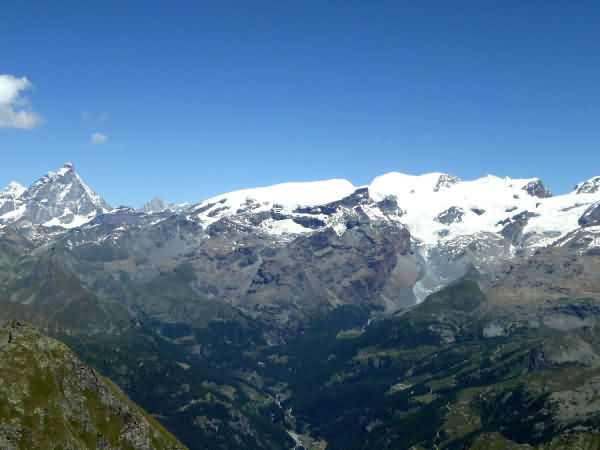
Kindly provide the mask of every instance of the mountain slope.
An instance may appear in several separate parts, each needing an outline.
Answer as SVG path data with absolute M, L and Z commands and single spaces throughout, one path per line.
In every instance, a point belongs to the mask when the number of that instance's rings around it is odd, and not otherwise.
M 147 414 L 127 399 L 116 386 L 76 358 L 64 344 L 44 336 L 29 326 L 14 320 L 0 329 L 0 447 L 6 449 L 95 448 L 128 449 L 146 449 L 185 448 L 180 443 Z
M 596 328 L 600 318 L 597 299 L 563 301 L 562 305 L 547 305 L 548 325 L 521 322 L 518 311 L 505 312 L 511 317 L 499 322 L 497 311 L 489 308 L 489 301 L 474 281 L 465 279 L 446 288 L 408 311 L 360 326 L 356 310 L 341 307 L 322 320 L 316 321 L 300 336 L 284 345 L 260 349 L 255 359 L 266 362 L 260 373 L 263 380 L 285 380 L 282 396 L 287 422 L 305 442 L 325 441 L 331 449 L 435 448 L 460 449 L 506 448 L 525 449 L 596 448 L 600 440 L 600 404 L 596 396 L 600 366 L 600 336 Z M 549 326 L 569 315 L 574 319 L 582 312 L 585 304 L 588 309 L 585 325 L 566 327 Z M 494 333 L 501 327 L 504 333 Z

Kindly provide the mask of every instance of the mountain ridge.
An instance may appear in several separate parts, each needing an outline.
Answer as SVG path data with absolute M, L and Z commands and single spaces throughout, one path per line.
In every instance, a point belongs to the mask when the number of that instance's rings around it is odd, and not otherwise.
M 544 247 L 564 244 L 568 236 L 585 233 L 584 248 L 595 249 L 597 232 L 592 225 L 597 223 L 600 177 L 596 177 L 579 184 L 568 194 L 552 196 L 539 178 L 517 179 L 489 176 L 468 182 L 440 171 L 422 175 L 408 175 L 393 171 L 377 177 L 367 186 L 357 187 L 342 179 L 297 183 L 286 183 L 225 193 L 184 208 L 176 208 L 166 202 L 158 201 L 144 211 L 122 208 L 112 209 L 81 180 L 70 163 L 41 178 L 15 199 L 22 205 L 0 217 L 0 229 L 12 223 L 29 239 L 39 243 L 48 242 L 60 236 L 68 241 L 69 248 L 85 245 L 102 246 L 112 242 L 116 252 L 125 239 L 133 239 L 132 246 L 140 245 L 134 235 L 164 228 L 170 255 L 157 256 L 167 250 L 152 250 L 155 265 L 165 258 L 178 258 L 180 263 L 186 259 L 183 252 L 202 252 L 200 258 L 213 258 L 217 247 L 219 255 L 234 261 L 249 251 L 251 264 L 239 269 L 248 273 L 235 283 L 242 285 L 222 291 L 223 283 L 207 273 L 192 286 L 196 295 L 218 296 L 238 292 L 234 302 L 256 297 L 253 285 L 268 289 L 261 277 L 268 267 L 256 268 L 257 263 L 267 264 L 273 257 L 263 258 L 261 247 L 273 247 L 276 252 L 303 236 L 316 236 L 303 242 L 312 247 L 319 235 L 333 249 L 341 249 L 336 241 L 358 243 L 357 237 L 343 234 L 361 229 L 372 239 L 374 229 L 382 226 L 409 232 L 411 255 L 392 255 L 385 275 L 378 273 L 377 277 L 398 277 L 403 290 L 411 282 L 413 301 L 417 302 L 466 273 L 469 267 L 474 267 L 492 278 L 499 276 L 511 259 L 518 255 L 529 255 Z M 386 308 L 397 308 L 384 291 L 370 290 Z M 408 277 L 390 269 L 400 261 L 410 267 Z M 286 258 L 296 259 L 294 271 L 304 271 L 298 264 L 304 256 L 287 254 Z M 337 294 L 332 293 L 322 300 L 334 304 L 340 303 Z M 208 252 L 199 249 L 211 247 L 205 239 L 212 239 L 217 246 Z M 188 229 L 186 239 L 181 239 L 181 229 Z M 197 276 L 206 269 L 199 266 L 194 269 Z M 406 247 L 402 237 L 395 247 Z M 25 210 L 18 219 L 14 212 L 20 209 Z M 249 242 L 260 242 L 259 248 Z

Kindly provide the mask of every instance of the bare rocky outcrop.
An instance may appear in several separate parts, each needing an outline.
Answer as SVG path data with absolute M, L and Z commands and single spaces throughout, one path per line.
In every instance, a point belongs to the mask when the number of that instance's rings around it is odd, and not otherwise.
M 545 188 L 542 181 L 538 179 L 530 182 L 525 185 L 522 189 L 530 195 L 541 199 L 546 198 L 552 197 L 551 192 Z
M 595 193 L 600 190 L 600 176 L 591 179 L 575 187 L 577 194 L 586 194 Z
M 434 188 L 434 192 L 439 192 L 439 191 L 450 187 L 462 181 L 461 179 L 455 176 L 448 174 L 441 174 Z
M 442 212 L 437 215 L 434 220 L 440 223 L 447 225 L 454 223 L 462 222 L 464 214 L 463 208 L 455 207 L 453 206 Z
M 579 219 L 578 224 L 583 227 L 586 227 L 600 225 L 600 201 L 594 203 L 587 208 Z

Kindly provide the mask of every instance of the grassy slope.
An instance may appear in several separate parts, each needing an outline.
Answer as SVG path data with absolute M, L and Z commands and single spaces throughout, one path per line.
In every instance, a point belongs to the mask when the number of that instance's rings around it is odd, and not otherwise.
M 20 326 L 0 329 L 0 399 L 0 435 L 8 438 L 19 448 L 51 449 L 56 448 L 94 448 L 101 439 L 112 448 L 136 448 L 135 442 L 122 434 L 126 429 L 139 425 L 143 442 L 147 439 L 153 449 L 184 448 L 173 436 L 131 401 L 116 386 L 101 378 L 97 386 L 89 380 L 96 375 L 81 363 L 64 344 L 43 336 L 28 326 Z

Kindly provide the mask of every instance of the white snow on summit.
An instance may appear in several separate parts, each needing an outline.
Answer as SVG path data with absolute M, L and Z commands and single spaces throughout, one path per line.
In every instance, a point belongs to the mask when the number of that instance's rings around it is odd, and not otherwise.
M 535 247 L 546 245 L 578 227 L 578 219 L 589 204 L 600 199 L 600 189 L 594 190 L 597 177 L 578 185 L 579 190 L 562 196 L 540 198 L 530 191 L 538 185 L 541 193 L 546 193 L 538 178 L 521 179 L 503 178 L 492 175 L 470 181 L 464 181 L 450 175 L 437 172 L 420 175 L 409 175 L 396 172 L 391 172 L 377 177 L 367 186 L 369 197 L 375 202 L 386 200 L 395 200 L 403 215 L 386 215 L 376 204 L 360 205 L 360 210 L 373 220 L 389 220 L 405 224 L 414 238 L 428 247 L 482 233 L 498 233 L 508 221 L 519 214 L 527 212 L 530 218 L 522 233 L 534 235 L 528 242 L 528 246 Z M 207 225 L 222 217 L 233 216 L 242 212 L 255 212 L 272 211 L 298 217 L 293 211 L 300 207 L 324 205 L 351 195 L 358 188 L 343 178 L 323 181 L 299 183 L 286 183 L 265 187 L 235 191 L 203 201 L 192 208 L 191 212 Z M 261 224 L 262 229 L 276 235 L 295 234 L 312 231 L 288 219 L 280 221 L 270 219 Z M 341 234 L 345 230 L 338 222 L 343 219 L 338 213 L 328 216 L 324 214 L 311 216 L 322 220 Z M 587 187 L 583 192 L 581 186 Z
M 17 200 L 23 193 L 27 189 L 15 181 L 13 181 L 6 186 L 0 193 L 0 216 L 7 213 L 7 212 L 16 210 L 19 206 Z
M 148 214 L 169 210 L 176 212 L 185 212 L 207 226 L 223 217 L 266 212 L 271 212 L 257 222 L 247 221 L 246 225 L 257 225 L 261 230 L 274 235 L 291 238 L 295 235 L 310 232 L 323 226 L 331 227 L 339 234 L 344 234 L 348 217 L 368 217 L 372 222 L 393 221 L 406 226 L 417 244 L 430 248 L 440 244 L 463 242 L 482 234 L 499 236 L 506 224 L 516 221 L 526 241 L 524 245 L 531 248 L 547 245 L 579 228 L 578 220 L 589 205 L 600 200 L 600 177 L 594 177 L 577 185 L 573 191 L 567 194 L 550 197 L 538 178 L 521 179 L 503 178 L 491 175 L 471 181 L 465 181 L 444 173 L 437 172 L 420 175 L 409 175 L 397 172 L 391 172 L 375 178 L 369 185 L 358 187 L 343 178 L 309 182 L 292 182 L 225 193 L 203 201 L 188 209 L 185 205 L 173 205 L 156 198 L 143 208 Z M 37 224 L 67 228 L 80 226 L 94 218 L 97 214 L 109 211 L 109 205 L 83 182 L 68 162 L 58 172 L 50 172 L 27 188 L 13 182 L 0 192 L 0 222 L 9 223 L 22 218 Z M 363 190 L 349 202 L 330 208 L 317 208 L 352 195 L 359 188 L 366 189 L 368 196 Z M 311 211 L 298 211 L 298 208 L 318 207 Z
M 10 195 L 14 198 L 16 198 L 20 196 L 26 189 L 26 188 L 17 182 L 16 181 L 12 181 L 1 191 L 0 192 L 0 198 L 6 196 Z
M 282 212 L 290 213 L 298 207 L 319 205 L 329 203 L 345 197 L 353 193 L 357 188 L 346 179 L 331 179 L 331 180 L 308 182 L 294 182 L 278 184 L 269 186 L 235 191 L 217 196 L 201 202 L 192 209 L 192 213 L 201 210 L 212 204 L 211 210 L 221 209 L 220 213 L 213 216 L 203 215 L 203 219 L 210 223 L 222 217 L 236 214 L 237 210 L 251 203 L 255 203 L 254 211 L 257 212 L 269 210 L 274 207 Z
M 78 226 L 90 220 L 99 213 L 108 211 L 110 207 L 102 198 L 88 187 L 75 171 L 72 164 L 66 163 L 63 168 L 55 172 L 50 172 L 43 176 L 26 189 L 16 183 L 11 183 L 0 195 L 0 222 L 8 223 L 17 221 L 21 219 L 37 224 L 67 228 Z
M 479 232 L 492 232 L 501 230 L 497 223 L 506 218 L 527 210 L 535 213 L 538 206 L 548 200 L 532 196 L 523 190 L 524 186 L 538 179 L 520 179 L 502 178 L 491 175 L 472 181 L 461 181 L 443 189 L 435 190 L 439 179 L 445 174 L 436 173 L 414 176 L 393 172 L 375 178 L 369 186 L 369 194 L 373 200 L 379 201 L 392 196 L 397 202 L 399 207 L 407 212 L 399 219 L 407 225 L 412 235 L 419 240 L 432 244 L 440 240 L 450 240 L 462 235 L 470 235 Z M 463 215 L 459 222 L 445 224 L 435 220 L 438 215 L 453 207 L 461 210 Z M 440 232 L 446 236 L 441 237 Z

